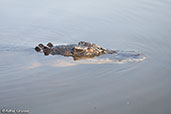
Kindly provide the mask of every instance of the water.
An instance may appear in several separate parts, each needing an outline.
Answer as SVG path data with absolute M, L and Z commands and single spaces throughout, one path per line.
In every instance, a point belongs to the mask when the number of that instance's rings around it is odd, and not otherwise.
M 116 0 L 103 1 L 95 0 L 79 1 L 81 0 L 65 0 L 61 1 L 57 0 L 29 1 L 23 0 L 0 0 L 0 108 L 17 109 L 28 109 L 30 114 L 45 114 L 49 113 L 56 114 L 171 114 L 171 92 L 170 85 L 171 63 L 170 61 L 171 53 L 170 49 L 171 45 L 171 16 L 170 12 L 171 8 L 171 2 L 167 0 Z M 40 43 L 45 43 L 52 42 L 56 44 L 76 43 L 82 40 L 99 44 L 103 47 L 110 49 L 115 49 L 125 51 L 137 51 L 143 53 L 146 58 L 143 62 L 133 62 L 115 63 L 95 64 L 96 61 L 91 64 L 79 63 L 72 61 L 72 58 L 67 58 L 60 56 L 50 56 L 46 57 L 42 54 L 34 52 L 34 46 Z

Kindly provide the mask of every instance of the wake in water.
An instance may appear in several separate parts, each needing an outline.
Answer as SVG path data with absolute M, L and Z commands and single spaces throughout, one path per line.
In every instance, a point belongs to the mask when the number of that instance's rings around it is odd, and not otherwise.
M 52 43 L 48 43 L 47 46 L 42 45 L 44 44 L 40 44 L 34 48 L 38 52 L 43 52 L 45 56 L 52 55 L 60 55 L 69 57 L 73 57 L 74 60 L 86 59 L 96 57 L 102 56 L 103 54 L 103 58 L 109 58 L 118 57 L 120 59 L 127 56 L 140 56 L 141 54 L 131 52 L 127 53 L 125 52 L 123 53 L 120 51 L 111 50 L 103 48 L 100 46 L 96 44 L 92 44 L 88 42 L 82 41 L 81 41 L 77 44 L 61 45 L 53 46 L 53 44 Z M 104 56 L 105 54 L 106 56 L 106 57 Z M 113 56 L 114 55 L 116 56 Z
M 142 56 L 143 55 L 134 51 L 127 51 L 109 50 L 101 47 L 101 46 L 87 42 L 83 41 L 81 41 L 77 44 L 61 45 L 53 46 L 53 44 L 52 43 L 48 43 L 47 46 L 42 45 L 44 44 L 40 44 L 34 48 L 38 52 L 43 52 L 45 56 L 52 55 L 60 55 L 69 57 L 73 57 L 73 59 L 76 61 L 72 61 L 70 59 L 64 60 L 58 60 L 60 59 L 53 61 L 54 62 L 50 65 L 57 66 L 71 66 L 81 64 L 99 64 L 112 63 L 116 63 L 135 62 L 139 62 L 144 60 L 146 58 Z M 34 64 L 34 66 L 37 66 L 39 64 Z M 80 60 L 78 61 L 75 60 Z
M 78 65 L 83 64 L 121 64 L 131 62 L 140 62 L 146 59 L 146 57 L 141 53 L 134 51 L 121 51 L 119 50 L 111 51 L 115 53 L 107 53 L 96 56 L 90 57 L 77 57 L 77 59 L 75 60 L 71 59 L 74 57 L 71 56 L 63 57 L 63 55 L 51 56 L 46 57 L 42 56 L 42 53 L 38 54 L 33 51 L 33 48 L 25 47 L 17 47 L 5 46 L 1 48 L 0 47 L 1 57 L 7 58 L 5 57 L 8 56 L 8 60 L 12 61 L 10 62 L 16 62 L 12 59 L 13 57 L 20 58 L 16 60 L 17 65 L 18 64 L 23 64 L 28 65 L 27 68 L 35 68 L 43 66 L 61 67 L 65 67 Z M 85 54 L 92 53 L 86 50 L 89 48 L 84 47 L 82 52 L 87 51 Z M 80 51 L 76 54 L 84 55 L 84 53 L 79 53 L 82 51 L 78 50 Z M 96 50 L 94 49 L 97 49 L 93 47 L 93 48 L 95 51 L 100 50 L 100 48 Z M 58 46 L 62 49 L 65 50 L 65 49 L 66 48 Z M 94 52 L 94 56 L 96 54 L 98 54 Z M 92 48 L 88 49 L 91 50 L 91 49 Z M 67 51 L 69 50 L 70 51 L 68 48 Z M 0 62 L 3 63 L 3 62 L 4 61 Z M 102 49 L 105 50 L 107 49 Z M 60 51 L 62 51 L 61 49 Z M 78 51 L 77 49 L 76 51 Z M 12 58 L 9 58 L 10 57 Z
M 78 65 L 85 64 L 121 64 L 131 62 L 137 62 L 135 63 L 143 61 L 147 58 L 146 57 L 139 53 L 135 51 L 121 51 L 117 50 L 115 54 L 106 54 L 92 58 L 82 59 L 75 61 L 72 60 L 72 58 L 65 57 L 59 56 L 54 59 L 47 62 L 46 60 L 46 63 L 42 62 L 36 62 L 32 63 L 32 65 L 28 67 L 30 68 L 34 68 L 42 66 L 46 66 L 59 67 L 66 67 Z
M 101 61 L 110 61 L 110 63 L 119 63 L 134 62 L 140 62 L 146 59 L 146 57 L 142 54 L 139 53 L 135 51 L 121 51 L 117 50 L 115 54 L 109 55 L 110 54 L 100 56 L 99 59 Z

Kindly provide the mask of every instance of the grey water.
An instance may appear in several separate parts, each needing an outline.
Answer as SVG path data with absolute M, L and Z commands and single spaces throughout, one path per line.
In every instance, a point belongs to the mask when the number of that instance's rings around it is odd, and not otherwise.
M 30 114 L 119 114 L 171 114 L 171 59 L 170 61 L 171 53 L 171 1 L 169 0 L 92 0 L 20 0 L 0 0 L 0 110 L 5 109 L 17 109 L 21 110 L 28 109 Z M 85 62 L 74 61 L 70 58 L 59 56 L 45 56 L 34 51 L 34 47 L 38 44 L 51 42 L 54 44 L 65 44 L 76 43 L 80 41 L 86 41 L 96 43 L 105 48 L 126 51 L 136 51 L 142 53 L 146 59 L 140 62 L 109 63 L 107 62 L 98 64 L 98 61 L 92 62 Z

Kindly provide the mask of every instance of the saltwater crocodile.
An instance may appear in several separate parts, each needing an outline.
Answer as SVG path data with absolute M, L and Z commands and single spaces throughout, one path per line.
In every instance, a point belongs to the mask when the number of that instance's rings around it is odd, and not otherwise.
M 81 41 L 77 44 L 73 44 L 65 45 L 52 46 L 54 45 L 52 43 L 48 43 L 47 46 L 42 45 L 44 44 L 40 44 L 34 48 L 38 52 L 43 52 L 44 54 L 44 55 L 48 56 L 49 54 L 54 55 L 70 56 L 73 57 L 74 60 L 76 60 L 88 58 L 93 58 L 93 57 L 102 55 L 107 54 L 115 54 L 118 52 L 114 50 L 111 50 L 105 49 L 98 45 L 83 41 Z M 140 54 L 136 54 L 135 56 L 140 56 Z

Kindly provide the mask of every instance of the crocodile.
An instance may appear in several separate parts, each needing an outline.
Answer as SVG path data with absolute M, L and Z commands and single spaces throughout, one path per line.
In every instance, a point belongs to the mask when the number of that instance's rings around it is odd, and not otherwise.
M 61 45 L 54 46 L 52 43 L 48 43 L 46 46 L 42 44 L 40 44 L 34 48 L 38 52 L 43 52 L 45 56 L 52 55 L 59 55 L 66 56 L 70 57 L 69 56 L 73 57 L 74 60 L 84 59 L 88 58 L 92 58 L 96 56 L 100 56 L 106 54 L 113 54 L 118 52 L 114 50 L 111 50 L 103 48 L 100 46 L 96 44 L 83 41 L 81 41 L 77 44 Z

